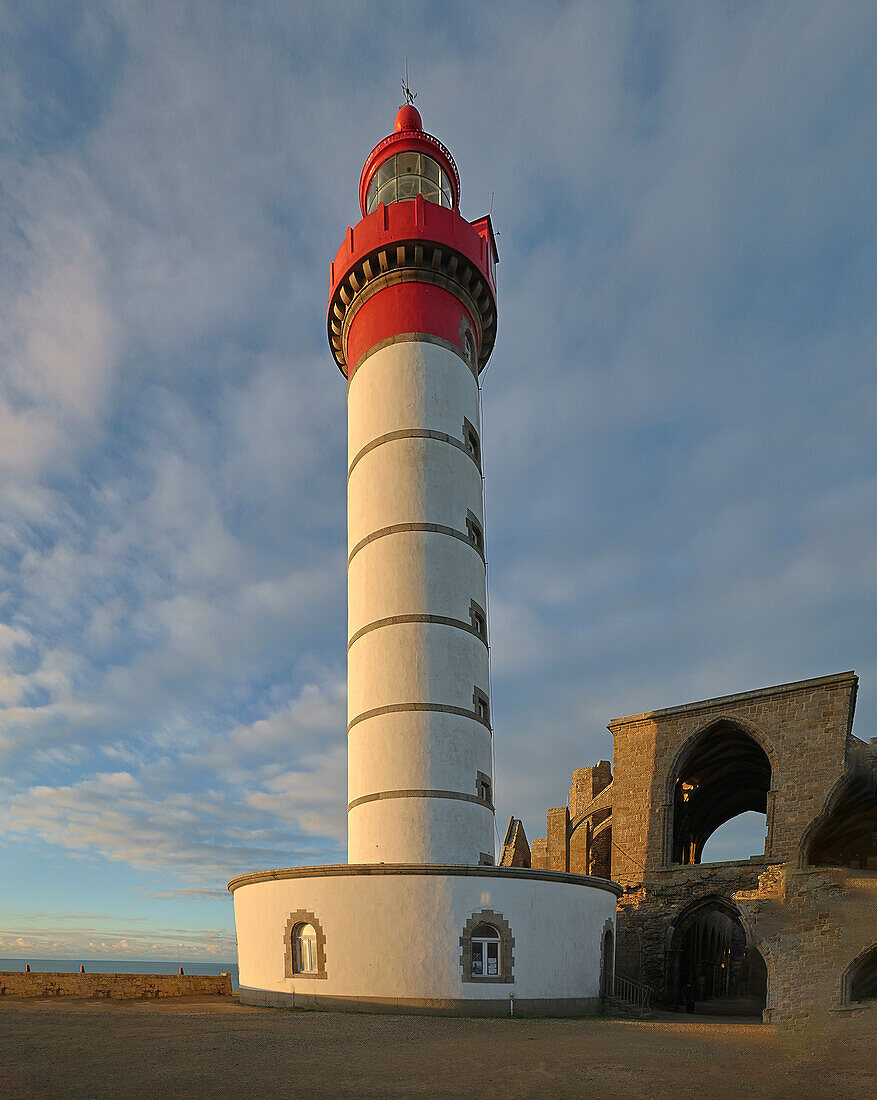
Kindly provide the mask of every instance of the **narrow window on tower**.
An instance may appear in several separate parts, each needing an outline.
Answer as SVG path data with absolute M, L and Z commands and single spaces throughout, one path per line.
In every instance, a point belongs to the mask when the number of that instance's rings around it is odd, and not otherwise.
M 487 695 L 476 686 L 474 689 L 473 698 L 474 709 L 477 717 L 489 725 L 490 719 L 489 701 Z
M 476 780 L 476 789 L 478 797 L 486 803 L 491 804 L 491 795 L 492 791 L 490 778 L 484 773 L 478 770 Z
M 463 439 L 470 454 L 480 469 L 481 458 L 480 443 L 478 434 L 475 428 L 467 418 L 464 418 L 463 425 Z
M 473 369 L 476 365 L 475 344 L 473 334 L 467 329 L 464 334 L 463 345 L 464 353 L 466 360 Z
M 480 523 L 470 510 L 467 514 L 466 526 L 469 538 L 471 542 L 482 556 L 484 555 L 484 542 L 483 531 Z
M 484 609 L 474 600 L 470 600 L 470 618 L 471 624 L 476 633 L 482 638 L 486 640 L 486 617 Z

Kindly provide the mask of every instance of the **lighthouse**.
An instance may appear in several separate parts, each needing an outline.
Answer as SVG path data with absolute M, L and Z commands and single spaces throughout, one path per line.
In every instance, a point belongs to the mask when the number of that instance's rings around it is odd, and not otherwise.
M 233 879 L 241 1002 L 282 1006 L 478 1015 L 591 1013 L 601 1007 L 601 974 L 612 970 L 617 884 L 561 871 L 494 866 L 494 753 L 489 664 L 480 377 L 493 351 L 497 327 L 496 244 L 489 216 L 469 222 L 460 213 L 460 177 L 449 149 L 424 130 L 420 114 L 409 100 L 397 112 L 393 132 L 377 143 L 364 163 L 359 185 L 360 220 L 348 230 L 330 268 L 327 331 L 331 353 L 347 384 L 348 782 L 348 864 L 258 871 Z
M 364 164 L 359 191 L 363 221 L 348 233 L 332 265 L 327 329 L 333 354 L 348 383 L 348 857 L 351 863 L 492 864 L 495 850 L 479 376 L 492 351 L 496 329 L 495 244 L 489 217 L 470 224 L 459 213 L 460 182 L 455 162 L 444 145 L 423 130 L 419 111 L 408 103 L 397 112 L 394 131 L 376 146 Z

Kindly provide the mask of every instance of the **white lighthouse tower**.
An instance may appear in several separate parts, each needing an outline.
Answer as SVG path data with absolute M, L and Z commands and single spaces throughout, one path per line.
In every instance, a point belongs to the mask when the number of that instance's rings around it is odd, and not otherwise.
M 494 825 L 478 376 L 492 350 L 496 318 L 494 283 L 496 252 L 489 219 L 470 224 L 459 215 L 459 179 L 449 151 L 422 130 L 419 112 L 408 104 L 398 111 L 394 133 L 380 143 L 366 161 L 359 190 L 365 223 L 349 233 L 332 266 L 329 333 L 335 358 L 348 380 L 348 649 L 349 859 L 351 863 L 493 864 Z
M 259 871 L 233 880 L 242 1000 L 249 1003 L 417 1012 L 567 1014 L 599 1011 L 601 969 L 614 942 L 616 884 L 569 873 L 494 866 L 494 811 L 479 379 L 493 349 L 496 331 L 496 247 L 489 217 L 469 223 L 459 212 L 460 181 L 452 156 L 440 141 L 423 130 L 419 112 L 408 102 L 396 115 L 394 132 L 375 145 L 362 170 L 359 192 L 362 219 L 348 231 L 331 267 L 328 332 L 332 353 L 348 385 L 348 865 Z

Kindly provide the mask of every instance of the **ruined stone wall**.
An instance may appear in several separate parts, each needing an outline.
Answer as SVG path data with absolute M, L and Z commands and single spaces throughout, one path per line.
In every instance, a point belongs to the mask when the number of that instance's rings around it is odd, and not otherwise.
M 531 867 L 531 854 L 523 824 L 520 820 L 512 816 L 509 821 L 499 862 L 499 866 L 514 866 L 527 868 Z
M 597 765 L 578 769 L 573 773 L 569 795 L 569 809 L 571 818 L 575 819 L 585 813 L 589 804 L 612 782 L 612 767 L 609 760 L 600 760 Z
M 573 773 L 568 805 L 549 809 L 547 816 L 547 836 L 533 840 L 531 850 L 531 865 L 536 868 L 557 870 L 610 878 L 612 776 L 610 761 L 601 761 L 595 766 L 579 769 Z
M 772 1022 L 804 1025 L 832 1012 L 863 1013 L 869 1005 L 844 1003 L 843 974 L 865 947 L 877 941 L 877 873 L 838 868 L 813 868 L 805 870 L 789 870 L 785 877 L 783 893 L 778 899 L 741 898 L 740 903 L 755 910 L 754 933 L 768 962 L 768 1000 L 765 1017 Z
M 547 838 L 538 838 L 533 840 L 531 846 L 531 867 L 538 869 L 548 869 Z
M 86 998 L 140 999 L 148 998 L 215 995 L 232 995 L 230 975 L 167 975 L 41 972 L 0 972 L 0 995 L 27 997 L 70 996 Z
M 845 774 L 846 753 L 857 680 L 852 672 L 614 720 L 609 726 L 615 741 L 612 812 L 614 845 L 611 877 L 624 885 L 642 881 L 643 872 L 669 865 L 673 807 L 673 788 L 680 760 L 695 741 L 719 721 L 729 721 L 750 735 L 766 752 L 771 762 L 771 791 L 767 799 L 768 835 L 765 855 L 773 861 L 798 864 L 803 833 L 820 812 L 830 792 Z
M 867 1010 L 867 1004 L 844 1004 L 843 976 L 852 962 L 877 938 L 877 873 L 840 868 L 789 869 L 786 865 L 754 861 L 682 867 L 663 873 L 659 879 L 628 890 L 619 900 L 616 964 L 619 972 L 643 981 L 661 993 L 661 1000 L 672 1005 L 678 1001 L 678 991 L 667 988 L 674 949 L 674 931 L 681 919 L 698 903 L 718 898 L 729 900 L 740 915 L 749 943 L 761 953 L 768 975 L 765 1021 L 801 1025 L 837 1012 L 860 1013 Z
M 608 725 L 616 741 L 612 770 L 606 762 L 573 773 L 568 806 L 548 810 L 546 837 L 532 841 L 531 866 L 611 877 L 625 888 L 618 904 L 616 962 L 618 973 L 651 985 L 659 1002 L 678 1001 L 681 939 L 687 921 L 703 906 L 719 905 L 743 926 L 748 950 L 758 950 L 767 969 L 766 1019 L 800 1027 L 828 1013 L 868 1012 L 866 1005 L 844 1003 L 844 973 L 877 939 L 877 874 L 870 856 L 861 867 L 806 867 L 808 840 L 853 776 L 874 802 L 875 745 L 868 746 L 850 734 L 858 678 L 852 672 L 837 675 L 621 718 Z M 740 861 L 709 864 L 672 862 L 676 779 L 693 746 L 705 744 L 712 731 L 715 738 L 740 731 L 760 747 L 770 762 L 770 788 L 766 795 L 767 835 L 764 854 Z M 737 742 L 725 742 L 733 772 Z

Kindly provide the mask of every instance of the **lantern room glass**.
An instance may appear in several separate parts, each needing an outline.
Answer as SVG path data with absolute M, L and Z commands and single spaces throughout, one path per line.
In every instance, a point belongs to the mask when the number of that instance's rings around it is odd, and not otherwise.
M 380 166 L 370 182 L 367 194 L 366 213 L 372 213 L 380 202 L 387 203 L 410 200 L 422 193 L 424 199 L 450 209 L 453 205 L 451 184 L 447 175 L 436 161 L 425 154 L 416 152 L 403 152 L 390 157 Z

